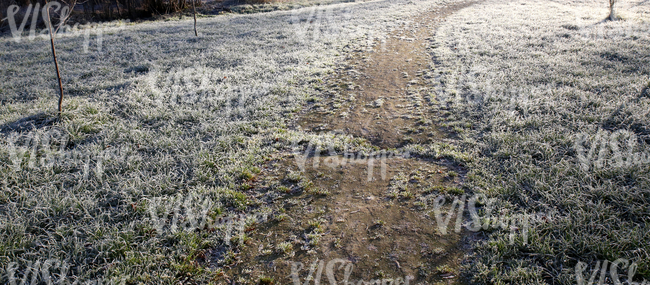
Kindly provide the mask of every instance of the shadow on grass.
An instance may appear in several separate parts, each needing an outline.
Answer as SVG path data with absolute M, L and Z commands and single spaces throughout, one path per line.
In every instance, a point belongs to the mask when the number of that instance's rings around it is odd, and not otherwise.
M 641 98 L 645 97 L 650 98 L 650 83 L 645 87 L 643 88 L 641 93 L 639 97 Z
M 60 119 L 56 116 L 54 116 L 44 113 L 41 113 L 34 115 L 23 118 L 16 121 L 4 124 L 0 126 L 0 133 L 6 134 L 13 132 L 25 132 L 50 126 L 57 122 Z

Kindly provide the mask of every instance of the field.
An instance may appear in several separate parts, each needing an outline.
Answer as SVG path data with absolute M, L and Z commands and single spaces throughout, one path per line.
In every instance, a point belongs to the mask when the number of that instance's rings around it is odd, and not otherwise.
M 438 31 L 438 40 L 432 49 L 441 63 L 436 69 L 441 72 L 438 96 L 443 104 L 451 109 L 450 124 L 460 126 L 462 141 L 479 158 L 470 165 L 466 186 L 497 199 L 509 211 L 552 213 L 553 219 L 534 228 L 528 244 L 507 245 L 503 235 L 495 234 L 479 245 L 475 254 L 482 257 L 470 265 L 477 277 L 485 282 L 544 283 L 575 283 L 574 271 L 579 261 L 590 265 L 584 274 L 588 279 L 597 261 L 627 259 L 638 263 L 637 273 L 647 279 L 650 272 L 648 250 L 649 173 L 648 156 L 650 98 L 647 91 L 649 81 L 648 8 L 644 3 L 627 3 L 618 10 L 625 21 L 602 21 L 608 8 L 581 1 L 567 2 L 494 1 L 483 3 L 459 13 Z
M 317 271 L 316 284 L 344 279 L 412 282 L 416 284 L 577 284 L 615 284 L 617 271 L 621 282 L 650 280 L 650 3 L 636 0 L 616 4 L 619 21 L 606 21 L 608 4 L 582 1 L 488 0 L 474 2 L 443 0 L 382 0 L 321 5 L 288 10 L 263 6 L 265 12 L 199 17 L 197 38 L 190 19 L 171 19 L 140 23 L 115 22 L 85 27 L 56 39 L 65 93 L 63 114 L 56 114 L 57 83 L 48 38 L 23 36 L 19 43 L 11 36 L 0 37 L 0 207 L 0 283 L 22 281 L 110 284 L 280 284 L 308 282 Z

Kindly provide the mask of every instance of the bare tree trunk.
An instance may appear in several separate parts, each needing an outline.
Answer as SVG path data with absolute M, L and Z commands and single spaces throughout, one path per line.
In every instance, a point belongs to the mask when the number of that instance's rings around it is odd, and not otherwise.
M 4 11 L 6 11 L 6 8 L 2 5 L 0 5 L 0 27 L 3 27 L 4 26 L 4 22 L 6 17 L 4 14 Z
M 134 6 L 133 0 L 126 0 L 128 12 L 131 19 L 135 19 Z
M 113 11 L 111 4 L 109 0 L 106 0 L 105 3 L 103 1 L 102 5 L 105 5 L 106 9 L 106 11 L 105 13 L 109 20 L 112 20 L 113 16 L 112 15 L 112 9 Z
M 119 19 L 120 18 L 122 18 L 122 14 L 120 8 L 118 0 L 114 0 L 116 7 Z
M 45 13 L 47 17 L 46 22 L 47 27 L 48 25 L 50 35 L 51 43 L 51 47 L 53 58 L 55 65 L 58 81 L 60 92 L 60 94 L 58 104 L 58 112 L 59 116 L 61 116 L 62 110 L 63 90 L 61 77 L 56 52 L 54 41 L 54 35 L 53 33 L 51 19 L 50 19 L 48 2 L 49 1 L 45 0 L 45 7 L 47 12 Z
M 91 14 L 88 0 L 87 2 L 84 2 L 83 5 L 84 13 L 88 18 L 89 19 L 91 18 Z
M 197 36 L 198 38 L 197 25 L 196 13 L 195 2 L 197 0 L 192 0 L 193 9 L 194 23 L 194 28 L 195 36 Z
M 615 7 L 616 1 L 617 0 L 609 0 L 610 7 L 610 11 L 609 20 L 614 21 L 618 20 L 617 19 L 615 12 L 614 5 Z

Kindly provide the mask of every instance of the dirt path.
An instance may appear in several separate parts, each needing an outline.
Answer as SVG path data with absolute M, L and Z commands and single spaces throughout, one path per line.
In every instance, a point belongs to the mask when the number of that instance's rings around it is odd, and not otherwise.
M 418 196 L 429 193 L 434 189 L 452 189 L 461 183 L 460 178 L 451 173 L 463 172 L 461 167 L 440 161 L 395 157 L 386 160 L 386 175 L 382 178 L 380 162 L 375 162 L 374 172 L 369 180 L 368 160 L 350 160 L 341 156 L 329 157 L 310 157 L 304 162 L 307 167 L 301 172 L 293 155 L 273 162 L 283 185 L 272 187 L 285 192 L 276 202 L 281 213 L 271 222 L 260 225 L 237 254 L 232 265 L 224 269 L 223 283 L 248 283 L 305 284 L 313 266 L 311 274 L 314 284 L 330 282 L 327 267 L 332 260 L 341 259 L 349 263 L 347 281 L 356 284 L 360 281 L 409 280 L 411 284 L 427 283 L 462 284 L 459 275 L 460 262 L 466 250 L 463 240 L 464 233 L 441 233 L 432 214 L 420 210 Z M 374 145 L 383 149 L 394 149 L 410 143 L 422 143 L 449 138 L 444 129 L 436 125 L 438 115 L 431 106 L 438 104 L 425 91 L 424 82 L 432 63 L 426 48 L 437 24 L 447 16 L 472 4 L 468 2 L 448 6 L 420 14 L 414 21 L 415 25 L 395 32 L 383 43 L 378 43 L 371 53 L 358 52 L 348 58 L 347 67 L 326 82 L 325 100 L 309 105 L 298 121 L 300 126 L 310 132 L 339 132 L 366 139 Z M 345 268 L 336 263 L 334 277 L 340 285 L 346 274 Z
M 425 77 L 430 76 L 431 56 L 427 53 L 426 48 L 437 24 L 447 16 L 472 4 L 468 3 L 459 3 L 421 14 L 413 20 L 414 24 L 406 29 L 395 32 L 385 42 L 377 43 L 371 53 L 358 52 L 349 57 L 343 71 L 333 78 L 325 95 L 333 97 L 323 103 L 313 104 L 299 120 L 300 127 L 309 131 L 319 132 L 330 131 L 349 134 L 367 139 L 380 148 L 396 148 L 408 143 L 422 143 L 443 138 L 447 135 L 434 123 L 439 115 L 431 112 L 429 106 L 438 104 L 425 91 Z

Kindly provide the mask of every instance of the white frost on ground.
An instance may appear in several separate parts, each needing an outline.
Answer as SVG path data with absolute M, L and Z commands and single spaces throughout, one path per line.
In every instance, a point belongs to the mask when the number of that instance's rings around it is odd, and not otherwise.
M 436 59 L 434 84 L 437 98 L 450 111 L 449 126 L 456 126 L 467 148 L 479 156 L 470 165 L 466 187 L 498 199 L 500 206 L 513 212 L 556 213 L 556 217 L 547 219 L 547 223 L 535 226 L 527 243 L 521 240 L 509 245 L 507 231 L 491 233 L 488 241 L 479 243 L 470 265 L 472 274 L 478 284 L 576 284 L 574 269 L 578 260 L 593 268 L 598 260 L 624 258 L 639 263 L 638 273 L 648 275 L 650 247 L 648 211 L 650 192 L 650 96 L 650 4 L 646 1 L 625 1 L 619 4 L 618 13 L 624 20 L 613 22 L 604 20 L 609 14 L 607 2 L 587 1 L 487 0 L 451 16 L 438 31 L 432 50 Z M 582 274 L 588 278 L 594 271 L 590 269 Z
M 408 16 L 446 1 L 422 1 L 396 0 L 340 4 L 249 15 L 230 15 L 198 20 L 199 37 L 193 36 L 192 21 L 163 21 L 132 25 L 104 31 L 100 45 L 95 34 L 90 33 L 88 53 L 84 53 L 84 35 L 69 35 L 56 40 L 65 91 L 63 120 L 54 127 L 18 134 L 3 133 L 0 137 L 0 257 L 0 267 L 5 268 L 11 262 L 17 262 L 18 272 L 23 272 L 30 261 L 56 259 L 72 265 L 70 273 L 83 280 L 102 278 L 123 278 L 153 284 L 174 283 L 191 273 L 196 280 L 207 279 L 211 272 L 193 271 L 196 265 L 188 261 L 187 256 L 224 244 L 225 231 L 208 232 L 153 233 L 149 210 L 164 211 L 149 205 L 157 198 L 187 197 L 191 194 L 245 207 L 246 196 L 239 195 L 239 177 L 255 170 L 255 166 L 293 139 L 307 137 L 303 132 L 287 131 L 293 113 L 314 90 L 308 86 L 332 70 L 336 62 L 344 58 L 343 49 L 369 50 L 374 40 L 385 36 L 387 31 L 406 24 Z M 15 43 L 11 37 L 0 38 L 0 124 L 7 124 L 36 113 L 54 113 L 58 93 L 48 40 L 40 38 Z M 48 163 L 54 152 L 61 159 Z M 350 138 L 334 138 L 338 144 Z

